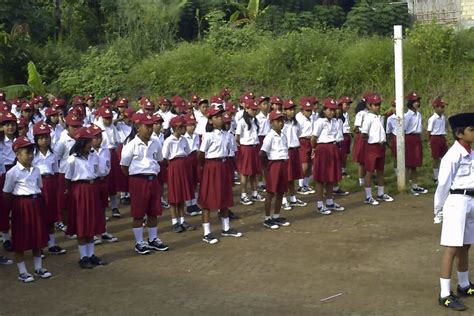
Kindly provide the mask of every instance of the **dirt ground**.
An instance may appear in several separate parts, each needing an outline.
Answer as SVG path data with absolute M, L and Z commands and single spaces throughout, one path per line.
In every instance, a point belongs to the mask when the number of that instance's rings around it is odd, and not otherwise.
M 102 315 L 149 314 L 265 315 L 269 314 L 318 315 L 448 315 L 448 311 L 437 305 L 439 264 L 441 251 L 439 244 L 440 227 L 432 224 L 432 194 L 419 197 L 395 196 L 396 202 L 382 204 L 377 207 L 362 205 L 363 193 L 359 192 L 337 200 L 348 210 L 329 216 L 316 214 L 313 196 L 303 197 L 310 205 L 283 213 L 291 222 L 291 226 L 270 232 L 262 226 L 263 202 L 250 206 L 237 206 L 233 210 L 242 217 L 232 224 L 245 234 L 242 238 L 222 238 L 217 245 L 208 245 L 201 241 L 202 230 L 177 234 L 171 232 L 168 211 L 161 219 L 159 226 L 161 238 L 172 247 L 169 251 L 140 256 L 133 251 L 133 236 L 130 227 L 130 218 L 112 219 L 108 222 L 109 230 L 120 239 L 118 243 L 98 245 L 95 252 L 110 262 L 108 266 L 82 271 L 78 266 L 78 252 L 74 241 L 60 236 L 59 241 L 69 252 L 64 256 L 46 258 L 43 265 L 55 274 L 53 279 L 24 284 L 16 280 L 17 266 L 0 266 L 0 315 L 43 314 L 93 314 Z M 464 301 L 471 309 L 466 314 L 474 313 L 474 299 Z M 212 228 L 215 233 L 221 226 L 214 217 Z M 193 225 L 200 225 L 200 217 L 188 219 Z M 340 293 L 338 297 L 322 302 L 320 300 Z M 32 258 L 27 263 L 32 272 Z M 126 208 L 122 207 L 122 212 L 128 215 Z

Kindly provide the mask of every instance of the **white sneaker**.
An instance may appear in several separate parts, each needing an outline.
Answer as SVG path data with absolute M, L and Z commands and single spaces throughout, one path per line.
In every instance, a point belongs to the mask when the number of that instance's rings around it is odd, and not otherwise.
M 94 236 L 94 245 L 97 245 L 102 244 L 102 239 L 96 236 Z
M 317 210 L 320 214 L 324 215 L 328 215 L 332 214 L 331 210 L 330 210 L 324 206 L 322 207 L 318 207 Z
M 381 201 L 389 202 L 393 202 L 395 200 L 392 197 L 387 194 L 384 194 L 380 196 L 377 196 L 376 200 Z
M 372 197 L 368 197 L 370 198 L 366 198 L 364 202 L 366 204 L 375 205 L 373 206 L 378 205 L 379 205 L 379 202 Z
M 282 203 L 282 209 L 286 211 L 288 211 L 292 210 L 292 208 L 288 202 L 284 203 Z

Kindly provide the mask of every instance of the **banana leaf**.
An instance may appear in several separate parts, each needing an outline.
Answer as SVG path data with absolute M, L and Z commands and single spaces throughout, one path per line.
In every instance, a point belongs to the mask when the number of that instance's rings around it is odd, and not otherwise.
M 37 95 L 44 94 L 45 92 L 45 87 L 41 79 L 41 77 L 36 68 L 35 64 L 31 61 L 29 61 L 27 66 L 28 70 L 28 82 L 27 82 L 34 94 Z
M 26 97 L 30 95 L 33 91 L 29 85 L 20 84 L 16 84 L 18 85 L 13 85 L 2 87 L 0 89 L 1 90 L 5 92 L 8 99 L 16 98 L 20 97 Z

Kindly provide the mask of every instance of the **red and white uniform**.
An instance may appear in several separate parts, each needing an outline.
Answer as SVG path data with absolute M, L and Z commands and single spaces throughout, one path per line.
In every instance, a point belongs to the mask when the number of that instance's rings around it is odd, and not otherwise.
M 384 120 L 381 115 L 377 115 L 373 113 L 368 113 L 365 117 L 363 124 L 361 128 L 361 133 L 368 135 L 365 156 L 365 161 L 364 166 L 366 171 L 371 172 L 378 170 L 383 171 L 385 162 L 385 149 L 386 135 L 384 127 Z
M 115 125 L 105 126 L 101 117 L 100 117 L 95 120 L 95 124 L 102 129 L 102 141 L 101 146 L 107 148 L 110 152 L 110 172 L 107 178 L 108 192 L 109 195 L 114 195 L 118 192 L 117 183 L 121 176 L 122 171 L 121 171 L 119 162 L 120 158 L 117 148 L 120 140 L 118 131 Z
M 359 131 L 356 135 L 354 141 L 353 151 L 353 155 L 352 157 L 353 161 L 358 163 L 361 165 L 363 165 L 365 161 L 365 151 L 366 141 L 365 139 Z M 365 117 L 368 112 L 367 109 L 363 109 L 365 110 L 360 111 L 356 114 L 354 124 L 354 128 L 358 128 L 360 130 L 361 127 L 363 123 Z
M 160 108 L 155 114 L 159 114 L 163 119 L 163 121 L 162 128 L 166 130 L 170 128 L 170 122 L 172 118 L 176 116 L 176 114 L 175 114 L 170 111 L 163 112 Z
M 313 161 L 313 177 L 315 181 L 322 183 L 335 183 L 341 180 L 342 176 L 341 171 L 341 166 L 339 156 L 339 151 L 336 144 L 336 138 L 338 130 L 338 124 L 336 119 L 319 118 L 315 123 L 313 127 L 313 136 L 317 138 L 317 144 Z
M 313 125 L 315 120 L 314 113 L 308 118 L 301 113 L 302 112 L 298 112 L 295 117 L 299 126 L 300 133 L 299 137 L 299 141 L 300 145 L 299 149 L 300 163 L 310 163 L 311 159 L 311 138 Z
M 258 132 L 258 136 L 260 145 L 261 145 L 265 136 L 270 130 L 270 123 L 268 119 L 268 113 L 266 116 L 264 113 L 260 112 L 256 115 L 256 118 L 258 122 L 259 129 Z
M 296 122 L 292 121 L 287 121 L 284 125 L 282 131 L 286 138 L 288 147 L 288 153 L 289 157 L 288 162 L 288 181 L 297 180 L 303 178 L 303 175 L 299 152 L 300 143 L 299 138 L 301 134 L 300 126 Z
M 240 136 L 239 143 L 240 143 L 239 152 L 237 163 L 237 168 L 240 174 L 247 176 L 255 175 L 261 172 L 261 168 L 258 154 L 259 152 L 259 142 L 258 135 L 257 126 L 254 120 L 251 121 L 250 129 L 243 118 L 237 121 L 236 131 L 236 135 Z
M 58 221 L 60 217 L 59 212 L 57 195 L 58 185 L 58 172 L 59 172 L 57 156 L 52 152 L 48 150 L 45 156 L 38 150 L 36 150 L 32 165 L 36 167 L 40 170 L 43 185 L 41 190 L 45 205 L 44 219 L 46 224 L 49 225 Z
M 432 158 L 437 159 L 441 159 L 444 155 L 447 152 L 448 148 L 445 136 L 446 134 L 446 120 L 444 115 L 439 116 L 438 114 L 434 113 L 428 120 L 427 130 L 429 133 L 429 140 Z
M 54 129 L 50 124 L 49 126 L 51 130 L 50 136 L 51 138 L 51 145 L 53 149 L 55 145 L 59 140 L 63 131 L 64 131 L 64 128 L 58 123 Z
M 199 110 L 194 112 L 194 116 L 195 116 L 197 122 L 195 132 L 197 135 L 202 136 L 206 131 L 206 126 L 208 122 L 208 118 Z
M 191 168 L 190 173 L 192 176 L 191 180 L 194 187 L 196 187 L 200 181 L 199 176 L 200 178 L 200 173 L 198 169 L 199 168 L 198 163 L 198 154 L 200 142 L 199 135 L 195 134 L 194 132 L 191 136 L 189 133 L 184 133 L 186 134 L 182 136 L 187 141 L 190 152 L 187 158 L 189 164 L 187 168 Z
M 267 192 L 283 194 L 288 191 L 288 161 L 289 157 L 288 152 L 288 142 L 284 133 L 278 134 L 273 129 L 265 136 L 261 150 L 267 154 L 268 163 L 267 164 L 267 171 L 265 174 L 266 188 Z
M 107 208 L 108 204 L 109 190 L 109 186 L 108 182 L 110 181 L 109 176 L 111 169 L 111 153 L 109 149 L 105 146 L 101 146 L 98 150 L 93 149 L 99 158 L 97 173 L 97 180 L 100 196 L 101 204 L 104 210 Z
M 412 168 L 421 167 L 423 159 L 422 144 L 420 135 L 422 131 L 422 117 L 420 112 L 415 112 L 409 109 L 405 114 L 404 118 L 405 140 L 405 145 L 406 167 Z
M 67 207 L 66 199 L 67 201 L 67 194 L 63 193 L 66 191 L 65 177 L 64 176 L 66 168 L 67 161 L 71 149 L 75 143 L 75 139 L 69 136 L 68 131 L 64 130 L 61 134 L 60 138 L 54 145 L 53 150 L 57 157 L 59 161 L 58 187 L 58 207 L 60 211 L 65 210 Z

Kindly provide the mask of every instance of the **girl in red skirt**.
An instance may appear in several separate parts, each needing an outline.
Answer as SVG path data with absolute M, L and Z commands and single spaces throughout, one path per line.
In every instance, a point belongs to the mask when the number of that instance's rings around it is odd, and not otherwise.
M 229 152 L 231 150 L 229 142 L 227 140 L 227 132 L 222 130 L 224 109 L 218 104 L 214 104 L 207 110 L 209 122 L 206 131 L 203 135 L 200 147 L 199 158 L 200 162 L 203 166 L 199 196 L 199 203 L 203 210 L 202 217 L 204 234 L 203 241 L 212 244 L 216 244 L 219 240 L 211 233 L 210 222 L 210 210 L 220 210 L 220 214 L 222 225 L 222 230 L 221 235 L 225 237 L 241 237 L 242 233 L 230 227 L 229 214 L 229 208 L 233 205 L 232 182 L 232 172 L 230 165 L 227 161 Z
M 242 117 L 243 118 L 237 121 L 236 136 L 236 142 L 239 149 L 237 163 L 237 168 L 241 176 L 241 194 L 240 203 L 244 205 L 250 205 L 257 201 L 266 201 L 257 191 L 257 174 L 261 173 L 261 168 L 259 158 L 259 144 L 258 133 L 259 129 L 257 120 L 255 117 L 257 113 L 258 107 L 257 103 L 251 98 L 244 100 L 245 109 Z M 247 195 L 248 184 L 250 187 L 252 192 L 251 199 Z
M 282 131 L 284 124 L 285 116 L 281 111 L 274 110 L 269 115 L 269 120 L 271 124 L 271 131 L 266 135 L 261 148 L 260 155 L 262 160 L 262 164 L 266 170 L 266 186 L 267 197 L 265 203 L 265 216 L 263 226 L 271 229 L 277 229 L 281 226 L 289 226 L 290 224 L 286 219 L 280 216 L 283 196 L 288 190 L 288 158 L 289 160 L 287 138 Z M 274 210 L 272 215 L 271 208 L 273 198 L 275 198 Z
M 33 132 L 36 150 L 32 164 L 40 170 L 42 181 L 42 194 L 45 206 L 44 220 L 49 234 L 48 247 L 48 253 L 58 255 L 66 254 L 66 250 L 57 245 L 56 246 L 55 233 L 55 224 L 58 220 L 57 187 L 58 160 L 56 155 L 52 151 L 50 143 L 51 139 L 50 135 L 51 131 L 48 125 L 42 122 L 38 122 L 33 127 Z
M 170 125 L 172 133 L 164 142 L 162 151 L 164 160 L 168 162 L 168 198 L 171 208 L 172 230 L 176 233 L 180 233 L 186 231 L 196 229 L 184 220 L 184 208 L 185 202 L 191 200 L 194 196 L 194 191 L 192 175 L 189 171 L 187 158 L 190 153 L 190 149 L 186 140 L 183 136 L 186 130 L 185 123 L 185 119 L 181 116 L 175 116 L 170 121 Z
M 229 144 L 229 149 L 228 156 L 226 162 L 230 165 L 231 172 L 234 176 L 236 169 L 236 162 L 235 162 L 237 150 L 237 146 L 235 140 L 235 135 L 231 131 L 231 127 L 233 120 L 232 115 L 227 112 L 223 114 L 223 121 L 224 125 L 223 129 L 227 134 L 227 140 Z M 233 212 L 229 208 L 229 220 L 233 220 L 241 218 Z M 235 181 L 232 181 L 229 185 L 232 187 Z
M 3 189 L 7 203 L 12 208 L 12 245 L 19 271 L 18 280 L 27 283 L 34 281 L 33 276 L 27 272 L 26 266 L 24 260 L 24 252 L 28 250 L 32 250 L 34 258 L 34 274 L 39 277 L 45 279 L 50 278 L 52 275 L 48 270 L 42 267 L 41 250 L 47 245 L 48 239 L 46 227 L 44 220 L 44 201 L 41 195 L 41 175 L 39 169 L 32 165 L 34 154 L 34 143 L 30 142 L 27 137 L 18 137 L 13 144 L 13 149 L 16 155 L 17 163 L 6 174 L 5 183 Z
M 284 113 L 287 119 L 284 125 L 282 132 L 286 137 L 288 148 L 288 179 L 287 177 L 289 192 L 289 202 L 284 199 L 283 202 L 286 206 L 295 207 L 303 207 L 307 205 L 307 203 L 301 200 L 296 198 L 295 182 L 304 177 L 303 174 L 299 153 L 300 144 L 299 139 L 301 132 L 300 128 L 295 118 L 296 112 L 296 104 L 291 100 L 284 100 L 283 105 Z
M 316 118 L 313 114 L 314 105 L 311 97 L 301 97 L 300 102 L 301 112 L 299 112 L 294 116 L 298 124 L 300 132 L 299 139 L 300 144 L 299 151 L 300 160 L 303 174 L 303 178 L 299 180 L 299 186 L 297 190 L 298 194 L 306 195 L 316 193 L 309 185 L 309 181 L 311 173 L 311 137 L 313 125 L 316 119 Z
M 336 144 L 337 122 L 335 118 L 335 111 L 338 106 L 334 99 L 328 98 L 323 101 L 323 107 L 314 126 L 311 142 L 312 143 L 313 171 L 313 178 L 316 182 L 317 204 L 317 208 L 318 212 L 324 215 L 328 215 L 335 211 L 345 211 L 343 207 L 334 202 L 333 197 L 333 185 L 342 179 L 338 148 Z M 326 191 L 326 207 L 323 202 L 324 188 Z
M 367 97 L 371 95 L 371 93 L 366 93 L 363 98 L 359 102 L 355 110 L 356 114 L 354 124 L 354 131 L 356 135 L 354 139 L 354 144 L 352 154 L 352 160 L 359 164 L 358 169 L 358 173 L 359 185 L 363 187 L 365 175 L 365 171 L 363 166 L 365 159 L 365 151 L 366 141 L 360 132 L 360 127 L 362 126 L 365 115 L 368 113 L 366 101 Z
M 162 149 L 164 143 L 165 137 L 162 127 L 163 127 L 164 121 L 163 117 L 160 114 L 156 113 L 152 116 L 153 124 L 153 133 L 151 137 L 154 141 L 155 139 Z M 159 163 L 160 167 L 160 171 L 158 175 L 158 179 L 161 187 L 161 191 L 164 195 L 164 188 L 165 182 L 166 184 L 168 180 L 167 171 L 167 165 L 162 159 Z M 162 207 L 166 209 L 171 208 L 167 200 L 161 195 L 161 203 Z
M 119 144 L 117 148 L 117 154 L 121 159 L 121 152 L 123 148 L 125 141 L 130 134 L 132 129 L 132 125 L 133 125 L 131 120 L 135 112 L 135 110 L 131 108 L 126 108 L 123 112 L 122 116 L 118 118 L 119 122 L 117 122 L 116 127 L 118 132 L 119 138 Z M 121 203 L 126 205 L 130 204 L 130 196 L 128 190 L 128 179 L 121 171 L 117 175 L 117 189 L 120 193 L 120 199 Z
M 338 103 L 341 107 L 343 119 L 343 140 L 341 144 L 341 148 L 342 158 L 341 157 L 342 165 L 342 176 L 348 176 L 347 172 L 346 174 L 347 156 L 350 154 L 351 142 L 352 141 L 351 136 L 349 112 L 352 103 L 352 99 L 346 96 L 344 96 L 338 99 Z
M 338 148 L 339 159 L 341 166 L 341 176 L 343 169 L 342 167 L 346 154 L 343 148 L 344 139 L 343 128 L 344 122 L 344 118 L 342 110 L 342 103 L 338 102 L 338 106 L 335 112 L 335 118 L 337 122 L 336 144 Z M 345 196 L 350 193 L 341 189 L 338 182 L 334 184 L 333 190 L 333 194 L 339 196 Z
M 49 107 L 45 109 L 45 114 L 46 118 L 45 123 L 50 127 L 51 133 L 50 132 L 51 140 L 51 147 L 55 148 L 54 147 L 54 145 L 59 141 L 61 133 L 64 131 L 64 127 L 60 124 L 59 119 L 59 112 L 56 108 Z
M 423 157 L 423 153 L 421 136 L 422 128 L 422 116 L 419 111 L 421 98 L 416 92 L 410 92 L 407 97 L 407 105 L 408 111 L 404 114 L 405 144 L 405 156 L 406 162 L 405 162 L 411 184 L 411 193 L 416 196 L 420 194 L 426 194 L 428 190 L 418 185 L 417 180 L 417 168 L 422 167 Z
M 191 180 L 193 187 L 193 196 L 191 200 L 186 201 L 186 213 L 190 216 L 196 216 L 202 214 L 201 210 L 197 204 L 197 191 L 199 183 L 198 156 L 200 141 L 199 136 L 195 132 L 197 122 L 193 113 L 189 113 L 184 117 L 185 121 L 186 132 L 183 136 L 186 141 L 188 142 L 188 146 L 190 150 L 190 153 L 187 157 L 188 163 L 188 168 L 190 168 Z
M 259 151 L 263 141 L 263 140 L 270 130 L 270 126 L 268 118 L 269 110 L 269 97 L 262 96 L 258 98 L 257 102 L 259 106 L 260 112 L 256 116 L 259 128 L 258 132 L 259 146 Z M 258 179 L 258 184 L 257 189 L 262 192 L 265 191 L 264 179 L 265 177 L 263 169 L 261 174 L 259 174 Z
M 90 127 L 78 129 L 75 136 L 76 141 L 70 151 L 70 155 L 66 162 L 65 171 L 66 186 L 68 194 L 68 222 L 66 234 L 70 236 L 77 235 L 78 246 L 80 257 L 79 266 L 84 269 L 90 269 L 97 265 L 106 265 L 105 261 L 94 255 L 94 236 L 99 235 L 105 232 L 105 217 L 103 212 L 99 189 L 97 184 L 99 159 L 98 154 L 92 151 L 92 140 L 98 135 Z
M 429 135 L 429 140 L 432 158 L 433 179 L 436 184 L 438 180 L 439 167 L 441 159 L 448 150 L 448 146 L 446 140 L 446 120 L 444 115 L 445 105 L 446 105 L 445 101 L 440 98 L 436 98 L 432 103 L 433 108 L 435 113 L 429 118 L 428 122 L 427 131 Z

